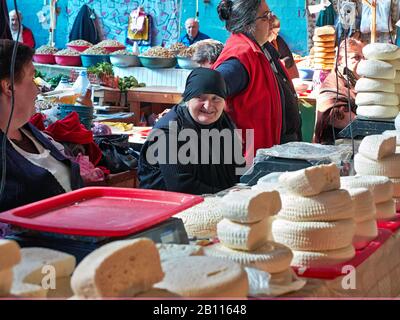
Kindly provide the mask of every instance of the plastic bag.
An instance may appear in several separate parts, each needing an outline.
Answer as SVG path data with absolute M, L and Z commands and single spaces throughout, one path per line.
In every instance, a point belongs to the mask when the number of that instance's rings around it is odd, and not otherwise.
M 391 0 L 381 0 L 377 2 L 376 15 L 376 32 L 388 32 L 393 30 L 391 20 L 390 14 L 391 10 Z M 360 31 L 363 33 L 371 33 L 371 8 L 365 3 L 363 3 L 362 12 Z

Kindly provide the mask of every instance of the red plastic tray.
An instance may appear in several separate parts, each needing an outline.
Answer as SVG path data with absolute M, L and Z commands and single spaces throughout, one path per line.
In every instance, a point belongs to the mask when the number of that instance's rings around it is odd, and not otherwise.
M 167 219 L 177 213 L 193 206 L 203 201 L 203 197 L 171 192 L 151 190 L 117 188 L 97 187 L 88 187 L 40 201 L 4 212 L 0 214 L 0 222 L 40 231 L 73 235 L 102 237 L 100 236 L 113 237 L 125 236 L 142 231 Z
M 400 213 L 397 213 L 395 218 L 392 219 L 388 221 L 385 221 L 381 220 L 377 221 L 378 228 L 390 230 L 390 231 L 395 232 L 400 229 Z
M 342 272 L 344 266 L 350 265 L 356 268 L 358 266 L 362 263 L 384 244 L 393 234 L 391 231 L 383 229 L 378 229 L 379 233 L 377 238 L 369 243 L 368 246 L 361 250 L 357 250 L 354 258 L 346 262 L 331 266 L 310 268 L 303 269 L 297 267 L 293 267 L 294 270 L 300 277 L 313 278 L 332 280 L 338 277 L 346 275 L 346 274 Z

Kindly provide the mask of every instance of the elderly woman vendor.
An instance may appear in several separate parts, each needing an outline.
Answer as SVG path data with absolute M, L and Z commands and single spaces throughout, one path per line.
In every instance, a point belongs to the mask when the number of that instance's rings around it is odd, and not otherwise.
M 225 101 L 227 94 L 224 79 L 217 71 L 205 68 L 199 68 L 192 71 L 188 77 L 183 95 L 183 102 L 173 107 L 170 112 L 158 121 L 141 151 L 138 173 L 141 187 L 146 188 L 197 194 L 215 193 L 233 186 L 238 180 L 237 170 L 244 161 L 242 154 L 242 145 L 240 137 L 235 131 L 234 124 L 224 111 Z
M 0 212 L 9 209 L 40 200 L 76 189 L 82 186 L 82 182 L 79 171 L 79 165 L 72 162 L 64 157 L 52 143 L 33 126 L 28 121 L 35 111 L 35 102 L 38 92 L 34 79 L 35 70 L 32 61 L 33 53 L 32 49 L 22 44 L 18 44 L 15 67 L 14 95 L 15 97 L 13 113 L 10 120 L 11 111 L 12 89 L 10 75 L 11 58 L 15 42 L 10 40 L 0 40 L 0 141 L 6 138 L 5 148 L 6 166 L 0 165 L 0 176 L 5 175 L 5 189 L 1 195 L 0 204 Z M 7 131 L 9 119 L 10 123 Z

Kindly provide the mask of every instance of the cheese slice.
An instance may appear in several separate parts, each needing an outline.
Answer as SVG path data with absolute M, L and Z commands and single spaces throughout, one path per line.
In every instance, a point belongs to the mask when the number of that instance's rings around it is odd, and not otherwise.
M 251 252 L 237 251 L 226 247 L 219 243 L 204 248 L 205 255 L 234 261 L 246 267 L 252 267 L 272 274 L 275 273 L 279 273 L 285 271 L 289 266 L 293 256 L 290 249 L 282 244 L 269 241 L 262 246 Z
M 389 178 L 384 176 L 357 175 L 355 176 L 341 177 L 341 183 L 342 187 L 346 189 L 353 188 L 368 188 L 372 192 L 374 199 L 375 204 L 378 203 L 385 202 L 391 199 L 393 194 L 393 185 Z
M 395 86 L 393 82 L 394 81 L 381 79 L 363 78 L 361 78 L 356 82 L 355 89 L 358 92 L 382 92 L 395 93 Z
M 6 269 L 12 268 L 15 265 L 19 263 L 21 259 L 20 248 L 17 242 L 9 240 L 4 240 L 0 239 L 0 271 Z
M 278 218 L 294 221 L 304 222 L 305 221 L 332 221 L 351 218 L 354 216 L 353 203 L 349 194 L 346 190 L 333 190 L 335 191 L 324 192 L 315 196 L 303 197 L 294 194 L 284 193 L 281 195 L 282 203 L 282 209 L 278 214 Z
M 366 59 L 375 60 L 395 60 L 400 58 L 400 51 L 399 47 L 393 44 L 385 43 L 371 43 L 363 47 L 363 54 Z
M 169 259 L 173 259 L 181 257 L 192 256 L 203 255 L 203 247 L 196 245 L 174 244 L 156 244 L 156 246 L 159 252 L 161 262 Z
M 358 106 L 356 111 L 357 115 L 372 119 L 391 119 L 395 118 L 398 114 L 400 109 L 396 106 L 371 105 L 366 105 L 368 106 Z
M 154 285 L 155 288 L 164 289 L 184 297 L 231 297 L 246 297 L 248 293 L 248 282 L 247 275 L 242 266 L 232 261 L 204 256 L 193 256 L 189 257 L 179 258 L 172 260 L 166 260 L 162 265 L 165 275 L 164 279 L 160 282 Z
M 394 155 L 396 148 L 396 137 L 390 137 L 382 135 L 369 135 L 362 140 L 358 150 L 359 153 L 368 158 L 374 160 L 380 160 L 387 157 Z
M 358 223 L 373 219 L 376 219 L 376 207 L 374 202 L 374 198 L 372 193 L 369 189 L 365 188 L 349 188 L 348 191 L 350 195 L 353 202 L 354 214 L 354 219 L 356 223 Z
M 395 70 L 393 66 L 389 63 L 383 61 L 373 60 L 361 60 L 357 67 L 357 74 L 363 77 L 393 80 L 395 77 Z
M 375 219 L 371 219 L 363 222 L 357 223 L 353 240 L 353 246 L 358 250 L 365 248 L 368 244 L 378 236 L 378 231 L 377 224 Z
M 71 285 L 75 295 L 83 297 L 133 297 L 139 293 L 151 290 L 152 286 L 163 278 L 164 274 L 161 268 L 160 256 L 154 243 L 150 239 L 142 238 L 132 240 L 114 241 L 103 246 L 94 251 L 84 258 L 77 267 L 71 279 Z
M 372 175 L 385 176 L 390 178 L 393 177 L 400 177 L 400 154 L 395 154 L 391 156 L 386 157 L 378 161 L 369 159 L 359 153 L 357 153 L 354 158 L 354 167 L 356 172 L 360 175 Z
M 399 104 L 399 99 L 398 95 L 394 93 L 380 92 L 361 92 L 356 95 L 355 103 L 359 106 L 375 105 L 388 106 L 398 106 Z
M 74 270 L 76 264 L 76 260 L 74 256 L 58 251 L 50 249 L 30 247 L 30 248 L 21 248 L 21 262 L 14 267 L 14 272 L 13 283 L 11 291 L 11 295 L 22 297 L 40 297 L 47 296 L 48 290 L 42 287 L 42 283 L 45 279 L 46 275 L 50 275 L 49 271 L 43 268 L 48 266 L 52 267 L 55 273 L 56 279 L 56 291 L 57 289 L 57 279 L 70 276 Z
M 349 219 L 329 222 L 296 222 L 280 219 L 276 219 L 272 225 L 272 231 L 274 240 L 287 246 L 293 250 L 318 251 L 335 250 L 349 246 L 352 242 L 355 226 L 353 219 Z
M 281 185 L 291 192 L 303 196 L 313 196 L 325 191 L 335 190 L 340 188 L 340 169 L 334 164 L 327 165 L 320 165 L 296 171 L 283 173 L 279 178 Z
M 1 270 L 0 271 L 0 297 L 6 297 L 9 295 L 13 280 L 13 272 L 12 268 L 7 269 Z
M 390 200 L 382 203 L 380 203 L 376 204 L 376 211 L 377 219 L 380 220 L 385 220 L 394 218 L 396 214 L 396 207 L 395 203 L 393 199 Z
M 238 191 L 230 192 L 222 198 L 223 214 L 224 217 L 233 221 L 244 223 L 254 223 L 263 220 L 269 216 L 275 215 L 281 208 L 281 202 L 279 192 L 275 191 L 240 190 Z
M 396 145 L 399 146 L 400 144 L 400 131 L 394 130 L 387 130 L 383 132 L 382 135 L 387 136 L 392 136 L 396 138 Z
M 294 256 L 292 261 L 291 266 L 300 267 L 309 267 L 311 268 L 337 265 L 350 260 L 355 257 L 355 250 L 352 244 L 342 249 L 315 252 L 307 251 L 293 251 Z
M 217 227 L 217 231 L 218 237 L 221 243 L 229 248 L 242 250 L 249 251 L 256 249 L 267 241 L 268 221 L 266 217 L 265 219 L 259 222 L 254 223 L 250 224 L 242 224 L 231 221 L 227 219 L 224 219 L 218 223 Z
M 182 219 L 187 233 L 189 237 L 208 238 L 212 238 L 217 236 L 217 224 L 223 219 L 221 198 L 217 197 L 205 197 L 203 202 L 199 204 L 181 212 L 174 216 L 174 217 Z

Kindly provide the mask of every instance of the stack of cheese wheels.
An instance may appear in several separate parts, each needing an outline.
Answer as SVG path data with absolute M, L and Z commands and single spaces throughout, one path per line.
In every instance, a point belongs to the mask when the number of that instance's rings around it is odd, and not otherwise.
M 399 212 L 400 210 L 400 183 L 399 185 L 400 181 L 399 179 L 390 178 L 394 185 L 393 188 L 394 188 L 393 195 L 393 199 L 395 202 L 396 207 L 396 211 Z M 388 130 L 381 133 L 385 136 L 392 136 L 396 138 L 396 154 L 400 152 L 400 130 Z
M 380 135 L 372 135 L 364 138 L 360 144 L 358 152 L 355 156 L 354 161 L 354 167 L 357 175 L 366 176 L 382 176 L 385 181 L 386 188 L 384 193 L 379 196 L 375 196 L 375 201 L 378 220 L 390 219 L 395 216 L 396 210 L 394 198 L 396 199 L 400 197 L 400 154 L 396 153 L 396 138 L 392 136 Z
M 323 26 L 315 29 L 313 38 L 314 44 L 314 68 L 318 70 L 329 70 L 333 69 L 334 65 L 335 57 L 335 39 L 336 41 L 335 32 L 335 28 L 332 26 Z
M 188 236 L 194 238 L 194 237 L 202 239 L 209 238 L 213 238 L 217 236 L 217 224 L 223 219 L 222 210 L 221 197 L 205 197 L 203 202 L 199 204 L 181 212 L 175 215 L 174 217 L 182 219 Z
M 221 243 L 210 246 L 204 247 L 204 255 L 233 260 L 245 266 L 256 268 L 271 274 L 273 283 L 288 284 L 292 278 L 292 271 L 290 268 L 290 263 L 293 255 L 290 249 L 283 245 L 276 243 L 267 240 L 269 220 L 269 218 L 277 213 L 281 207 L 281 202 L 279 193 L 275 191 L 241 190 L 242 191 L 231 192 L 222 198 L 224 219 L 218 224 L 217 229 L 218 237 Z
M 5 297 L 9 296 L 11 290 L 13 279 L 13 267 L 19 263 L 21 259 L 20 248 L 16 242 L 7 240 L 0 240 L 0 297 Z
M 302 267 L 317 267 L 327 265 L 332 265 L 350 260 L 355 256 L 355 250 L 352 242 L 355 230 L 353 203 L 349 193 L 345 190 L 340 189 L 340 171 L 335 164 L 313 167 L 293 172 L 286 172 L 280 176 L 279 181 L 285 187 L 286 191 L 281 193 L 282 207 L 272 225 L 272 232 L 275 241 L 286 245 L 292 249 L 294 256 L 291 266 Z
M 357 114 L 372 119 L 384 119 L 396 117 L 399 112 L 399 97 L 396 89 L 395 82 L 400 83 L 400 70 L 398 74 L 396 68 L 400 67 L 398 61 L 400 58 L 400 48 L 393 44 L 379 43 L 369 44 L 363 48 L 363 53 L 366 59 L 359 62 L 357 69 L 357 74 L 362 77 L 357 82 L 355 88 L 357 92 L 356 98 L 357 110 Z

